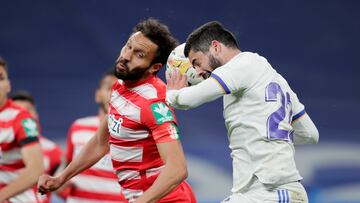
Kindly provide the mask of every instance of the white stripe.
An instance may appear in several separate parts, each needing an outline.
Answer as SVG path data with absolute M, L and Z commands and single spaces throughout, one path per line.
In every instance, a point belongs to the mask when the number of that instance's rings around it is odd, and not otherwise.
M 116 173 L 119 179 L 119 181 L 127 180 L 140 179 L 140 173 L 138 171 L 130 170 L 124 170 L 120 171 L 117 171 Z
M 113 167 L 111 159 L 110 154 L 106 154 L 105 156 L 101 158 L 98 162 L 91 167 L 91 169 L 97 170 L 101 170 L 111 172 L 113 172 Z
M 123 191 L 122 191 L 125 197 L 128 201 L 129 203 L 134 202 L 136 198 L 137 198 L 143 194 L 143 191 L 141 190 L 136 190 L 123 188 Z
M 147 178 L 151 176 L 159 174 L 161 170 L 164 166 L 160 166 L 162 167 L 154 168 L 150 169 L 146 171 L 146 174 Z
M 110 145 L 110 150 L 111 158 L 114 160 L 122 162 L 127 162 L 125 161 L 132 162 L 142 162 L 143 152 L 143 148 L 141 147 L 127 147 L 117 146 L 113 144 Z
M 130 88 L 131 91 L 135 92 L 140 95 L 146 99 L 153 99 L 158 98 L 157 93 L 157 92 L 156 88 L 152 85 L 147 83 L 133 88 Z
M 84 144 L 88 142 L 95 134 L 97 132 L 90 130 L 78 130 L 74 132 L 73 131 L 71 138 L 71 140 L 74 145 L 79 144 Z
M 30 203 L 37 202 L 36 197 L 36 195 L 33 189 L 31 188 L 20 194 L 11 198 L 9 198 L 9 201 L 15 203 Z
M 126 203 L 122 201 L 121 202 L 117 201 L 110 201 L 100 200 L 102 201 L 98 200 L 91 200 L 83 198 L 76 197 L 71 196 L 67 197 L 66 202 L 67 203 L 100 203 L 98 202 L 105 203 Z
M 88 192 L 92 192 L 110 194 L 120 194 L 121 190 L 121 189 L 116 179 L 104 178 L 96 176 L 92 176 L 79 174 L 71 179 L 71 181 L 75 186 L 75 187 Z
M 124 116 L 131 120 L 136 121 L 134 122 L 140 123 L 140 114 L 141 112 L 139 107 L 134 104 L 130 101 L 120 95 L 119 94 L 117 91 L 113 91 L 111 96 L 111 100 L 110 102 L 119 113 Z
M 6 184 L 12 181 L 17 178 L 19 174 L 16 172 L 4 171 L 0 171 L 0 184 Z
M 14 133 L 13 128 L 0 128 L 0 143 L 8 143 L 12 142 L 15 138 L 15 137 Z
M 40 137 L 40 144 L 42 149 L 45 150 L 51 150 L 55 148 L 56 147 L 55 143 L 47 139 Z
M 5 122 L 9 121 L 14 120 L 20 111 L 16 109 L 10 108 L 5 109 L 4 111 L 0 112 L 0 120 L 1 122 Z
M 96 116 L 89 116 L 91 117 L 86 117 L 77 119 L 74 124 L 78 125 L 87 126 L 94 127 L 98 127 L 100 124 L 100 119 Z
M 2 152 L 2 155 L 0 160 L 0 164 L 10 164 L 15 162 L 19 160 L 22 160 L 22 156 L 19 148 L 15 148 L 13 149 L 8 151 Z
M 143 139 L 148 137 L 149 135 L 148 131 L 146 130 L 135 130 L 127 128 L 126 128 L 122 126 L 120 129 L 120 134 L 118 135 L 114 134 L 116 133 L 111 133 L 113 131 L 110 131 L 110 133 L 113 138 L 123 140 L 129 140 L 133 141 Z

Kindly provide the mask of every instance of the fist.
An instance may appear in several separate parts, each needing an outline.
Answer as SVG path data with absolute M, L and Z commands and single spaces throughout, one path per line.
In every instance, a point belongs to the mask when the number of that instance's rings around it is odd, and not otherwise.
M 57 190 L 62 184 L 62 181 L 57 177 L 55 177 L 44 174 L 39 177 L 38 184 L 38 190 L 42 195 L 47 193 L 53 191 Z

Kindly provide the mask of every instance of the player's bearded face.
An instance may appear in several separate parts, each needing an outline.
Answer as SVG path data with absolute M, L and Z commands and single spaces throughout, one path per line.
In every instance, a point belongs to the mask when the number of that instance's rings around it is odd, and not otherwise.
M 115 67 L 115 76 L 120 79 L 126 81 L 136 81 L 143 77 L 143 76 L 146 72 L 147 71 L 149 66 L 137 66 L 133 68 L 132 69 L 131 71 L 129 67 L 128 66 L 128 62 L 124 59 L 121 58 L 116 62 Z
M 216 59 L 212 54 L 208 54 L 209 63 L 209 67 L 213 70 L 214 70 L 219 67 L 223 65 L 220 61 L 221 60 Z

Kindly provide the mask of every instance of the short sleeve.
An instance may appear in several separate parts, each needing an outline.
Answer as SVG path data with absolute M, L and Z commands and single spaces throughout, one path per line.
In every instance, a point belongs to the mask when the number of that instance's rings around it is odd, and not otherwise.
M 292 122 L 293 122 L 298 119 L 306 113 L 304 105 L 300 102 L 296 94 L 292 91 L 291 90 L 290 94 L 292 106 Z
M 14 126 L 15 138 L 20 147 L 22 147 L 30 144 L 35 142 L 39 142 L 39 135 L 40 137 L 39 129 L 39 125 L 36 120 L 31 117 L 29 113 L 23 112 L 21 112 L 14 121 Z
M 147 127 L 150 131 L 156 143 L 169 142 L 180 139 L 179 133 L 176 121 L 176 118 L 173 109 L 168 106 L 164 101 L 158 101 L 154 102 L 151 102 L 144 107 L 141 112 L 141 120 Z

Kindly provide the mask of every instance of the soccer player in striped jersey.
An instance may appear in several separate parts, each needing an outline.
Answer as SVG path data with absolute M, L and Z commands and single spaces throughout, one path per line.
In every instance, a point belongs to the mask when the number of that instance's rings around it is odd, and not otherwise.
M 58 177 L 42 176 L 38 183 L 40 192 L 47 192 L 55 189 L 74 176 L 95 163 L 110 150 L 113 166 L 116 173 L 124 195 L 128 201 L 138 203 L 155 202 L 191 203 L 196 201 L 191 188 L 185 181 L 187 174 L 186 161 L 181 144 L 176 120 L 173 110 L 167 106 L 165 101 L 166 85 L 155 75 L 166 62 L 168 56 L 177 43 L 166 26 L 154 19 L 147 19 L 138 24 L 123 47 L 117 60 L 115 68 L 116 76 L 120 79 L 113 85 L 110 101 L 108 117 L 101 122 L 98 132 L 87 144 L 79 154 Z
M 121 189 L 118 183 L 118 179 L 113 170 L 110 154 L 108 153 L 103 157 L 94 165 L 81 173 L 72 179 L 71 180 L 69 186 L 70 191 L 66 201 L 67 203 L 98 202 L 115 203 L 126 202 L 125 197 L 121 194 Z M 113 71 L 107 73 L 103 76 L 95 93 L 95 101 L 99 106 L 98 111 L 98 115 L 90 116 L 77 119 L 70 128 L 67 140 L 67 148 L 66 159 L 69 164 L 79 153 L 85 145 L 95 134 L 100 124 L 100 122 L 106 115 L 112 86 L 116 81 L 117 79 Z
M 59 170 L 64 162 L 64 156 L 61 147 L 54 142 L 42 136 L 39 138 L 44 160 L 43 159 L 44 165 L 45 173 L 53 175 Z M 23 90 L 19 90 L 11 94 L 10 98 L 12 99 L 14 103 L 24 108 L 29 111 L 32 116 L 37 122 L 39 126 L 39 130 L 41 133 L 41 128 L 39 122 L 39 116 L 35 105 L 35 101 L 32 95 L 27 91 Z M 38 196 L 38 201 L 42 203 L 49 203 L 51 200 L 51 193 L 47 193 L 46 195 L 42 196 L 36 192 Z M 36 185 L 34 185 L 34 190 L 37 191 Z
M 34 189 L 34 185 L 44 170 L 43 161 L 43 157 L 39 141 L 39 127 L 37 123 L 27 110 L 15 104 L 7 95 L 10 90 L 10 81 L 8 77 L 7 63 L 0 57 L 0 202 L 25 203 L 33 203 L 38 202 L 36 192 Z
M 228 133 L 229 144 L 233 161 L 233 182 L 232 195 L 223 201 L 228 203 L 247 202 L 308 202 L 307 194 L 300 182 L 302 178 L 297 170 L 294 158 L 294 144 L 317 143 L 318 139 L 318 131 L 311 119 L 305 112 L 304 106 L 282 76 L 275 71 L 265 58 L 250 52 L 241 52 L 235 37 L 218 22 L 210 22 L 194 30 L 189 36 L 185 46 L 184 53 L 189 59 L 199 75 L 208 78 L 195 86 L 187 87 L 186 77 L 176 72 L 173 76 L 167 75 L 168 86 L 167 99 L 168 103 L 175 108 L 184 109 L 194 108 L 204 103 L 223 97 L 224 117 Z

